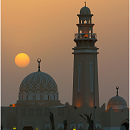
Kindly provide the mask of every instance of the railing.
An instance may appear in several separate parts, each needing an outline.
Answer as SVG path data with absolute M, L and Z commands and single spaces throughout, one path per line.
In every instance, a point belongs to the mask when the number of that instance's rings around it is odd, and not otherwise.
M 75 34 L 75 39 L 83 39 L 92 38 L 96 39 L 97 37 L 96 33 L 82 33 L 78 34 Z

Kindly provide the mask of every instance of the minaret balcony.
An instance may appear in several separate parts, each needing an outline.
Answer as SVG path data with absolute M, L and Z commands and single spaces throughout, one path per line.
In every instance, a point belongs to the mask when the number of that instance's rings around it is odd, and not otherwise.
M 78 39 L 82 39 L 84 40 L 87 39 L 85 40 L 90 39 L 97 39 L 97 37 L 96 33 L 79 33 L 75 34 L 75 40 Z

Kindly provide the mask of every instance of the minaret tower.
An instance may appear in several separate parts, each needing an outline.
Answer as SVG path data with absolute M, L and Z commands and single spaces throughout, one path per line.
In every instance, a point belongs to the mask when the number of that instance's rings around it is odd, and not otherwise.
M 85 1 L 85 6 L 80 10 L 80 14 L 76 15 L 79 17 L 79 24 L 77 24 L 78 28 L 78 32 L 79 33 L 75 34 L 75 38 L 74 40 L 76 44 L 77 45 L 73 48 L 74 52 L 73 51 L 74 57 L 74 63 L 73 82 L 73 106 L 77 107 L 81 107 L 84 105 L 88 105 L 89 107 L 93 107 L 94 102 L 94 98 L 92 97 L 95 97 L 95 106 L 99 107 L 99 100 L 98 81 L 98 74 L 97 61 L 97 57 L 98 51 L 97 53 L 98 48 L 95 46 L 96 40 L 97 42 L 96 33 L 93 33 L 93 28 L 94 24 L 92 24 L 92 18 L 93 14 L 91 14 L 90 10 L 87 6 L 86 8 L 86 3 Z

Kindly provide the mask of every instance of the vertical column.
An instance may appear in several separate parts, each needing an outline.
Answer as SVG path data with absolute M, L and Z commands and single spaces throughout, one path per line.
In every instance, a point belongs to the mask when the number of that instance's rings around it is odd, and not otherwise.
M 93 64 L 94 63 L 90 62 L 90 91 L 93 92 Z
M 81 74 L 81 63 L 79 63 L 78 68 L 78 92 L 80 92 L 80 86 Z

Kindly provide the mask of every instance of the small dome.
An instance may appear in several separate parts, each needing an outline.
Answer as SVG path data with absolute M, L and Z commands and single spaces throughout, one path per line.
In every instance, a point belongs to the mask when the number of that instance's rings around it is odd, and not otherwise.
M 89 8 L 85 6 L 81 8 L 80 13 L 81 14 L 91 14 L 91 12 Z
M 34 72 L 25 77 L 21 83 L 20 88 L 19 96 L 20 100 L 58 100 L 58 90 L 57 85 L 53 78 L 48 74 L 40 71 L 36 72 Z
M 115 96 L 111 98 L 108 102 L 107 108 L 110 109 L 108 108 L 112 107 L 112 109 L 120 110 L 121 109 L 127 108 L 127 104 L 124 98 L 123 98 L 119 96 Z

